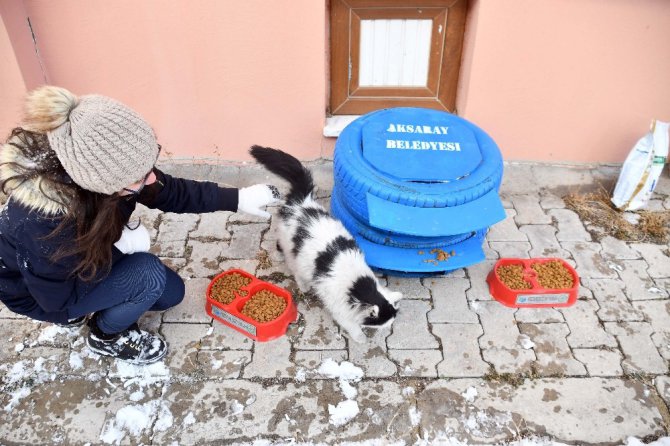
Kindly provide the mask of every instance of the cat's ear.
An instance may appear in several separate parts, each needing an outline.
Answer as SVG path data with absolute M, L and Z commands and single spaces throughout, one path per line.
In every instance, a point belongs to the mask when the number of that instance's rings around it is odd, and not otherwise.
M 389 301 L 390 303 L 395 305 L 397 302 L 403 298 L 403 294 L 400 292 L 397 291 L 393 291 L 389 293 Z

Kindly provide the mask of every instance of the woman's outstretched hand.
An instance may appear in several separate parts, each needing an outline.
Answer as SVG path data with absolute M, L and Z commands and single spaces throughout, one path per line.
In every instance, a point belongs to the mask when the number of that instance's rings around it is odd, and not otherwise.
M 238 211 L 242 211 L 254 215 L 261 217 L 269 218 L 271 214 L 262 209 L 266 206 L 280 201 L 280 194 L 278 190 L 275 186 L 263 184 L 258 184 L 239 189 L 238 207 Z

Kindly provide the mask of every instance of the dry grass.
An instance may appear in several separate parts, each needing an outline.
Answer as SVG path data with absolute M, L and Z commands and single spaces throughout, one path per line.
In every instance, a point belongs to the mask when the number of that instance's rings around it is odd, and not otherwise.
M 563 198 L 568 208 L 576 212 L 584 222 L 589 222 L 604 229 L 606 233 L 618 239 L 626 241 L 661 243 L 667 243 L 669 239 L 670 223 L 670 211 L 653 212 L 649 211 L 634 211 L 640 216 L 638 224 L 632 224 L 624 218 L 624 213 L 613 206 L 610 200 L 610 195 L 603 187 L 592 193 L 571 193 Z

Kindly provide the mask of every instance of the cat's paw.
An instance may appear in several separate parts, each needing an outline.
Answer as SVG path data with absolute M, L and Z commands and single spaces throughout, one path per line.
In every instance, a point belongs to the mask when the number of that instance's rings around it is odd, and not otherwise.
M 364 333 L 360 332 L 361 333 L 350 334 L 350 338 L 355 342 L 359 344 L 362 344 L 367 342 L 367 337 Z
M 298 278 L 295 278 L 296 284 L 301 292 L 305 294 L 309 292 L 312 286 Z

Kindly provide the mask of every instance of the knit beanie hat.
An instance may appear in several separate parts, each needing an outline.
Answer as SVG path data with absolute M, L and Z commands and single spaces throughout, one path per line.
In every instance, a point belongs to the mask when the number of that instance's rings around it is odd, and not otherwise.
M 86 190 L 110 195 L 120 191 L 125 187 L 141 180 L 153 168 L 158 156 L 158 146 L 153 130 L 138 114 L 126 106 L 108 97 L 97 95 L 76 96 L 64 88 L 49 86 L 43 86 L 29 93 L 26 104 L 26 114 L 23 129 L 46 134 L 49 142 L 65 170 L 75 183 Z

